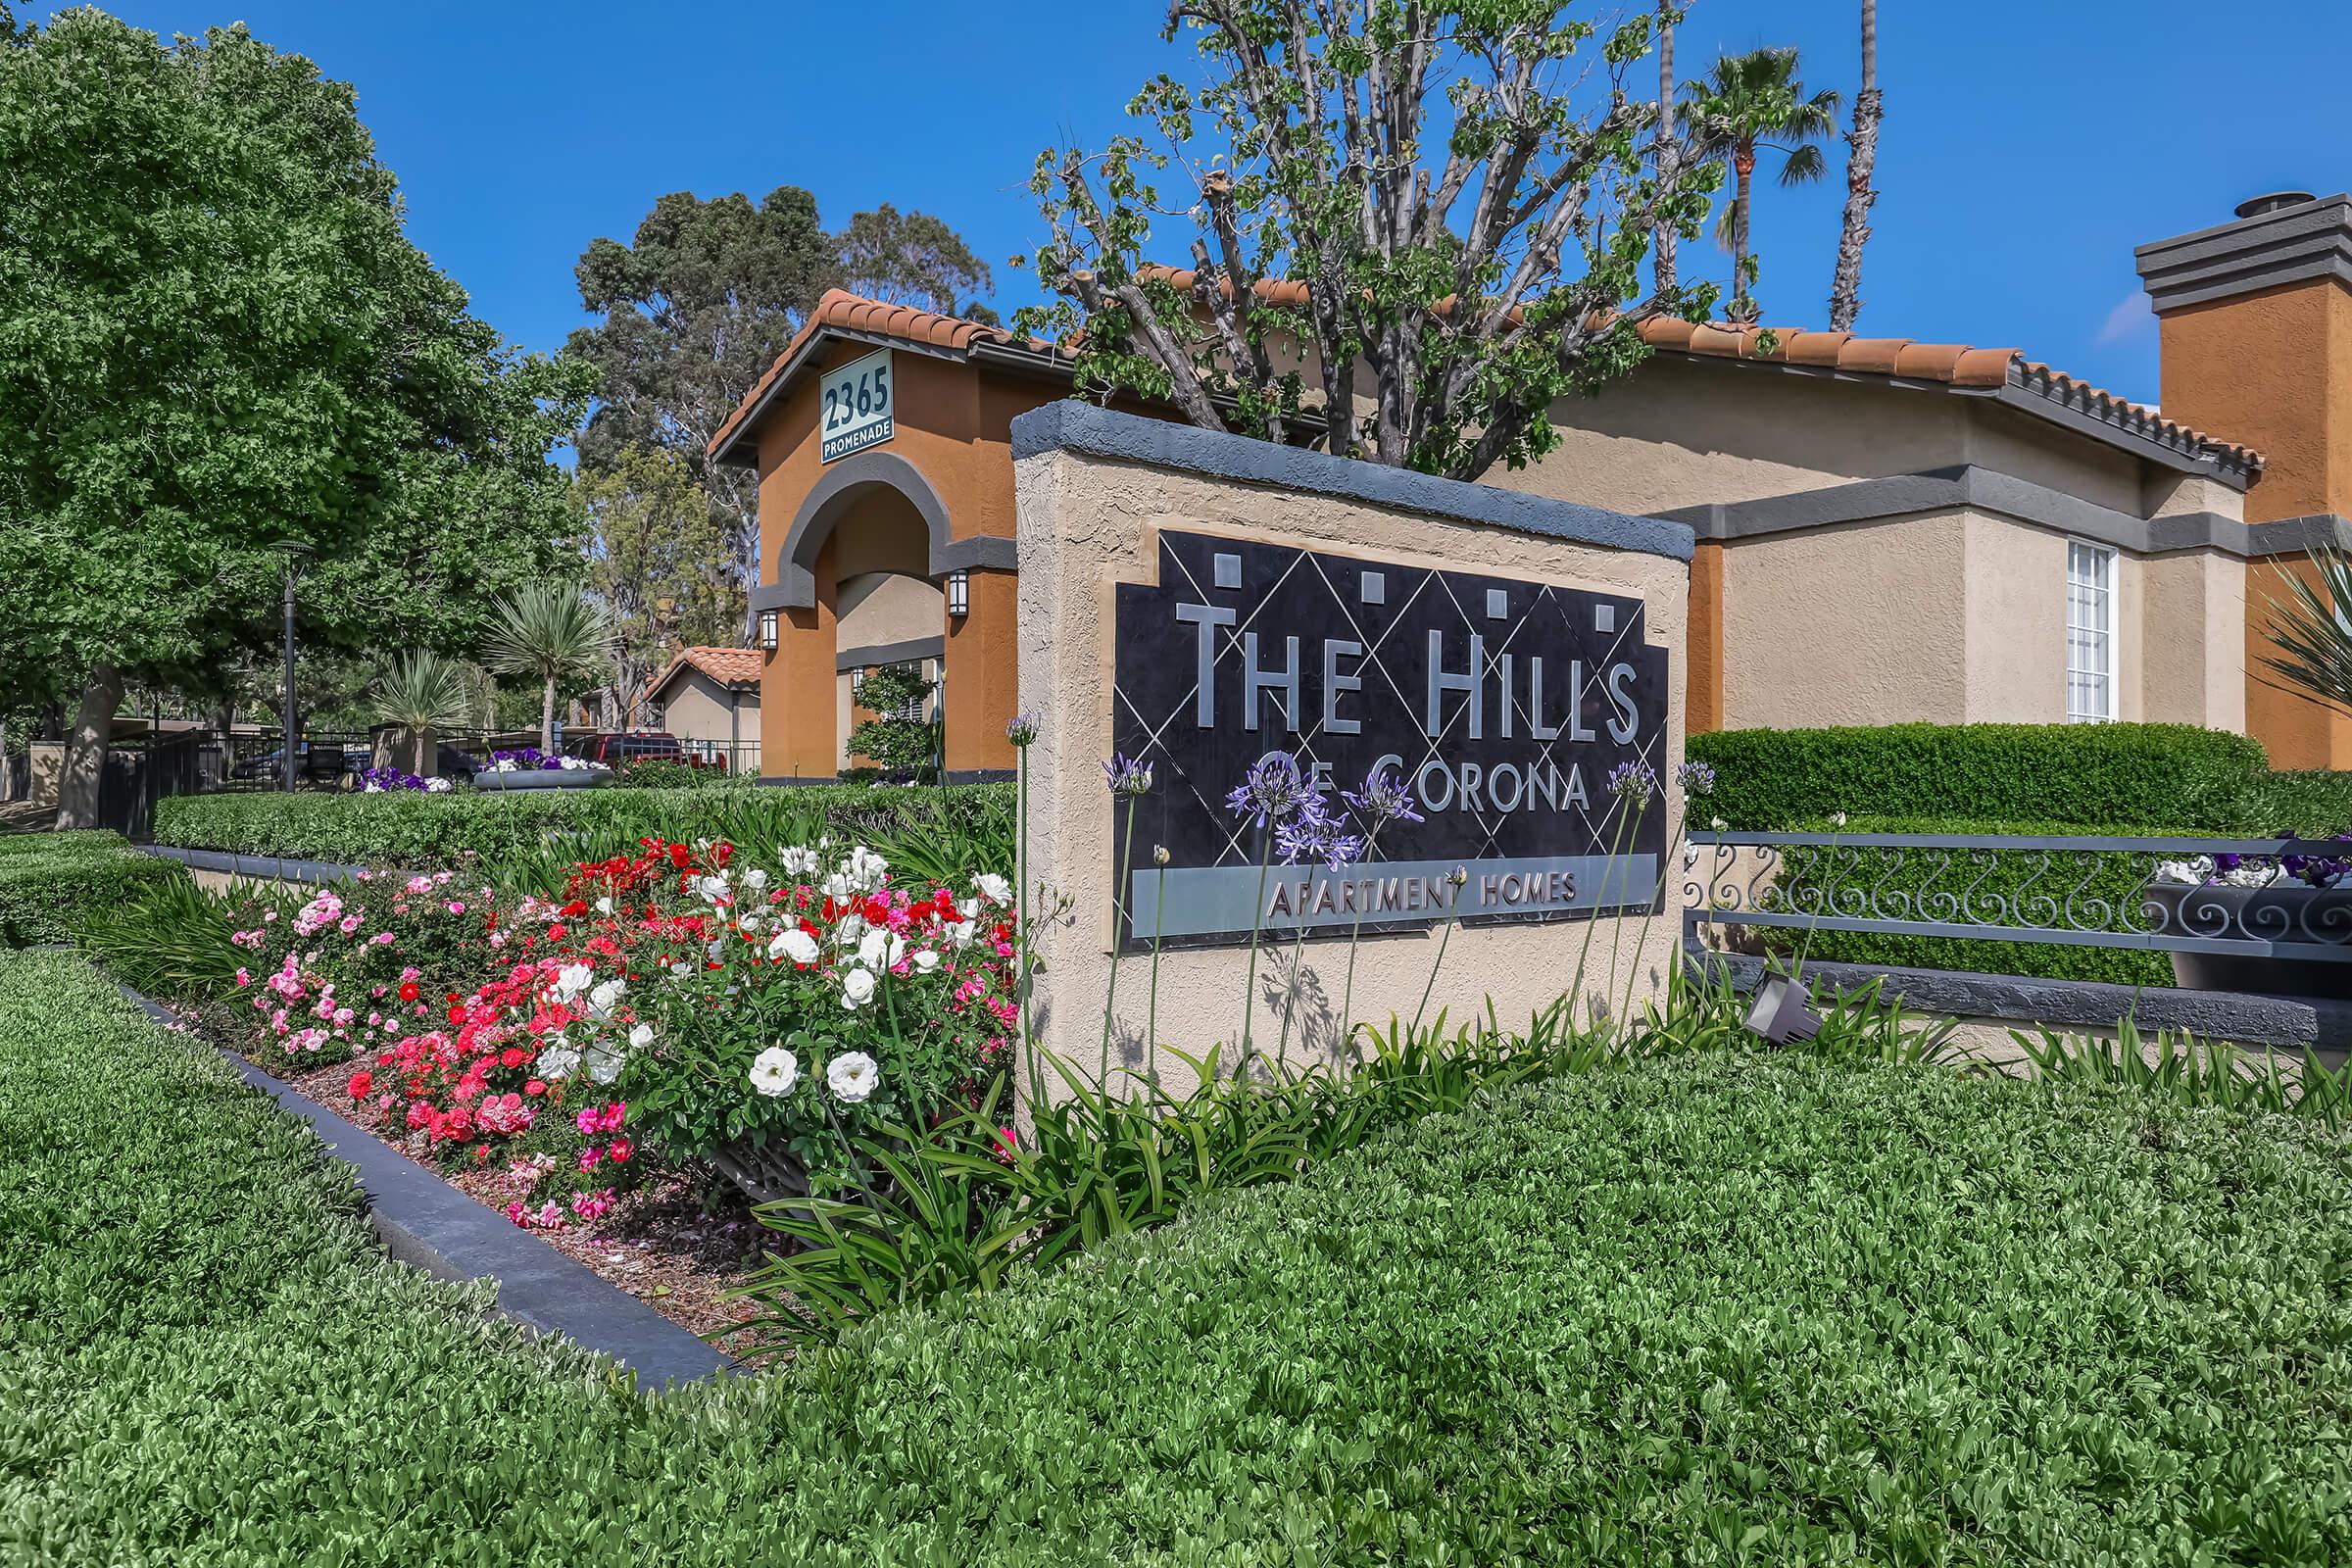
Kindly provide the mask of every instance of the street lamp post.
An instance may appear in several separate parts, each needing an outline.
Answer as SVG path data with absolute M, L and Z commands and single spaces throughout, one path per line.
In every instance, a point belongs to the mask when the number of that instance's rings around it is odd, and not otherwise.
M 282 630 L 283 651 L 282 763 L 283 790 L 291 795 L 296 789 L 297 721 L 295 688 L 296 662 L 295 635 L 296 581 L 302 561 L 315 553 L 306 545 L 288 541 L 271 547 L 286 558 L 286 571 L 283 590 Z

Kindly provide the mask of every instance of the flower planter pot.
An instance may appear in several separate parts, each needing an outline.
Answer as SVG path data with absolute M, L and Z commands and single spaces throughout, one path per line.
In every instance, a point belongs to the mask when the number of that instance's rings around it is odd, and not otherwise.
M 2255 888 L 2215 885 L 2195 886 L 2158 883 L 2146 888 L 2147 917 L 2154 929 L 2173 935 L 2343 946 L 2352 943 L 2352 890 L 2287 885 Z M 2352 961 L 2174 951 L 2170 956 L 2177 986 L 2187 989 L 2352 1000 Z
M 484 790 L 516 789 L 573 789 L 593 787 L 603 782 L 609 774 L 578 769 L 519 769 L 507 772 L 487 770 L 476 773 L 473 780 L 474 788 Z

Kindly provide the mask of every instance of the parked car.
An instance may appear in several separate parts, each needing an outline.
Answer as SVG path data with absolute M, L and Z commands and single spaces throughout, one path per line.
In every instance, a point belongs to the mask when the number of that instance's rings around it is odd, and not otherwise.
M 600 763 L 616 771 L 629 763 L 647 760 L 679 762 L 691 761 L 680 742 L 670 733 L 654 731 L 596 733 L 567 739 L 564 749 L 566 754 Z
M 366 764 L 364 754 L 357 754 L 340 742 L 314 742 L 298 740 L 296 750 L 299 782 L 334 784 L 346 776 L 355 776 Z M 267 752 L 239 760 L 231 768 L 232 779 L 283 781 L 283 744 Z

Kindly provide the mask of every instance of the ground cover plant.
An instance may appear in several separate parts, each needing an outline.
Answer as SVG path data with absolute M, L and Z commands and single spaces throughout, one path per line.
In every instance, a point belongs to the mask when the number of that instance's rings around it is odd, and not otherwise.
M 0 955 L 0 1542 L 27 1563 L 575 1563 L 634 1552 L 675 1563 L 1638 1562 L 2336 1563 L 2352 1554 L 2345 1141 L 2316 1124 L 2209 1109 L 2118 1089 L 1974 1079 L 1942 1069 L 1705 1050 L 1556 1078 L 1396 1126 L 1286 1187 L 1209 1195 L 1174 1226 L 1103 1244 L 1070 1268 L 882 1318 L 776 1372 L 646 1400 L 615 1374 L 486 1316 L 481 1295 L 434 1285 L 373 1253 L 338 1167 L 193 1040 L 158 1031 L 68 955 Z
M 159 888 L 187 884 L 186 871 L 177 865 L 136 853 L 121 835 L 103 829 L 61 833 L 0 834 L 0 948 L 71 942 L 104 911 Z

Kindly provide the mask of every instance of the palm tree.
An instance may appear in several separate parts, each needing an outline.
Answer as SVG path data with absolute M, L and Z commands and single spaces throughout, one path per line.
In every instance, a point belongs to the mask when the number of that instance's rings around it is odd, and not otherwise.
M 373 709 L 378 719 L 404 730 L 410 754 L 394 757 L 403 769 L 420 774 L 432 774 L 437 748 L 430 739 L 434 731 L 463 725 L 472 709 L 466 667 L 458 661 L 421 649 L 397 657 L 377 675 Z
M 2271 618 L 2264 635 L 2277 653 L 2263 655 L 2260 662 L 2285 683 L 2340 710 L 2352 711 L 2352 562 L 2323 544 L 2307 554 L 2309 576 L 2282 565 L 2275 568 L 2290 593 L 2287 600 L 2269 595 Z
M 1875 0 L 1861 0 L 1861 74 L 1849 140 L 1848 185 L 1831 297 L 1830 323 L 1833 330 L 1850 331 L 1861 305 L 1858 292 L 1863 249 L 1871 233 L 1867 218 L 1878 194 L 1872 186 L 1878 136 L 1883 114 L 1882 97 L 1877 81 L 1877 24 Z
M 1678 14 L 1671 0 L 1660 0 L 1657 21 L 1659 36 L 1659 122 L 1656 154 L 1658 186 L 1667 189 L 1673 181 L 1681 150 L 1675 123 L 1674 23 Z M 1653 274 L 1656 291 L 1662 295 L 1674 292 L 1678 282 L 1678 234 L 1672 222 L 1659 222 L 1654 231 Z
M 532 583 L 494 606 L 495 621 L 485 640 L 486 662 L 498 672 L 536 678 L 543 686 L 541 747 L 552 752 L 555 748 L 555 710 L 560 684 L 591 682 L 603 678 L 612 658 L 613 633 L 604 614 L 575 582 Z
M 1832 88 L 1808 96 L 1797 75 L 1798 54 L 1794 47 L 1765 48 L 1719 58 L 1705 78 L 1686 82 L 1683 89 L 1693 155 L 1727 160 L 1733 175 L 1734 196 L 1718 223 L 1717 240 L 1735 257 L 1732 319 L 1754 320 L 1755 309 L 1749 295 L 1752 268 L 1748 247 L 1751 181 L 1760 150 L 1782 156 L 1780 181 L 1785 187 L 1820 179 L 1827 166 L 1818 143 L 1836 132 L 1841 97 Z

